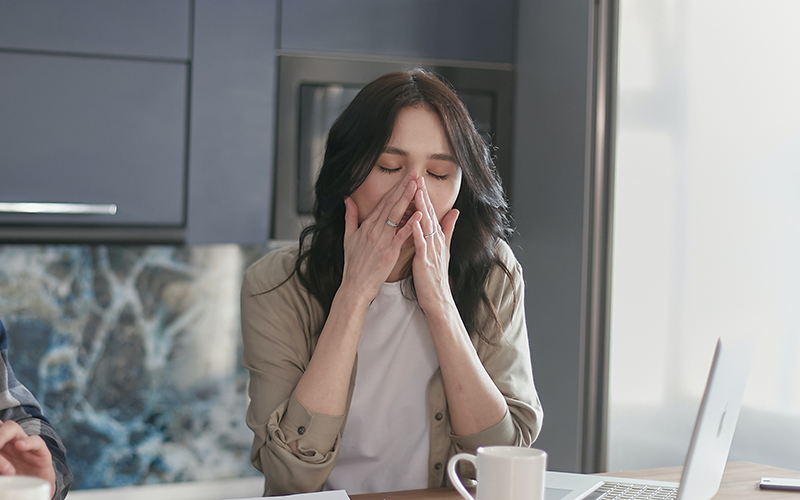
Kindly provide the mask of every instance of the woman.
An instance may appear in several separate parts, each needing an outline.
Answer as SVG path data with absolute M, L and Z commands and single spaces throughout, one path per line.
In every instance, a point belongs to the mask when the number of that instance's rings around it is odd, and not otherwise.
M 488 445 L 531 445 L 541 427 L 542 410 L 533 384 L 525 323 L 521 269 L 504 239 L 510 234 L 506 202 L 488 150 L 453 90 L 424 70 L 386 74 L 365 87 L 332 126 L 315 191 L 314 223 L 302 232 L 299 245 L 268 254 L 247 270 L 242 290 L 243 363 L 250 371 L 248 426 L 256 433 L 250 459 L 265 476 L 267 494 L 284 494 L 333 488 L 355 493 L 444 486 L 446 460 L 456 452 Z

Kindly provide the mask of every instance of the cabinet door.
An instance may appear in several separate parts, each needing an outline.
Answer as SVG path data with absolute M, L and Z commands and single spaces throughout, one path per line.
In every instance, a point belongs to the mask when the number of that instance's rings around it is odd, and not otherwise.
M 509 64 L 514 62 L 516 23 L 516 2 L 512 0 L 308 0 L 292 0 L 282 3 L 281 16 L 281 49 L 288 52 L 333 52 L 337 53 L 493 62 Z
M 184 224 L 187 64 L 10 53 L 0 53 L 0 202 L 21 202 L 95 204 L 113 204 L 118 207 L 116 215 L 60 215 L 0 213 L 0 223 L 47 224 L 180 225 Z
M 159 58 L 188 59 L 190 9 L 188 0 L 0 0 L 0 48 L 8 49 Z
M 269 235 L 274 149 L 275 85 L 275 49 L 278 3 L 274 0 L 198 0 L 195 4 L 195 24 L 192 69 L 190 163 L 186 237 L 189 244 L 227 243 L 263 244 Z

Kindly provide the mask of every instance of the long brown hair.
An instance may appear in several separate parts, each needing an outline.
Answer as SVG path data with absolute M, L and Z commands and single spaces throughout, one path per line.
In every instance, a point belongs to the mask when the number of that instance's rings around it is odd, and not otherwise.
M 468 332 L 491 344 L 494 333 L 501 333 L 500 320 L 484 289 L 490 270 L 497 265 L 513 281 L 512 275 L 498 257 L 495 245 L 498 239 L 507 239 L 511 232 L 508 206 L 491 154 L 490 146 L 483 141 L 464 106 L 450 86 L 436 76 L 422 69 L 387 74 L 366 85 L 333 124 L 329 134 L 322 167 L 315 185 L 314 223 L 303 229 L 300 238 L 300 251 L 294 268 L 301 283 L 321 304 L 327 316 L 342 279 L 344 260 L 344 199 L 363 183 L 391 138 L 396 117 L 403 108 L 422 105 L 439 115 L 446 136 L 462 173 L 462 184 L 454 206 L 461 212 L 451 241 L 449 270 L 451 287 L 455 301 Z M 481 320 L 480 309 L 487 311 L 491 326 Z

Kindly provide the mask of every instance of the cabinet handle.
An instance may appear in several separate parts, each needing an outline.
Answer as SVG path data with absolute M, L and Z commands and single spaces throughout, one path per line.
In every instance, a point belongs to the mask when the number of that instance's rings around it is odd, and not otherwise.
M 77 214 L 100 215 L 115 215 L 117 211 L 117 204 L 91 204 L 69 203 L 50 203 L 28 202 L 0 202 L 0 213 L 18 213 L 41 214 Z

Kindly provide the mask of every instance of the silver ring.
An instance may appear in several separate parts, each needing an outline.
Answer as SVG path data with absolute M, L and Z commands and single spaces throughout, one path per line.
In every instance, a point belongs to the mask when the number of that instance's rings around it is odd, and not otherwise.
M 437 232 L 438 231 L 435 231 L 430 234 L 424 236 L 425 239 L 428 239 L 434 236 Z
M 388 217 L 386 220 L 386 224 L 391 227 L 394 228 L 398 227 L 399 224 L 397 223 L 392 222 Z

